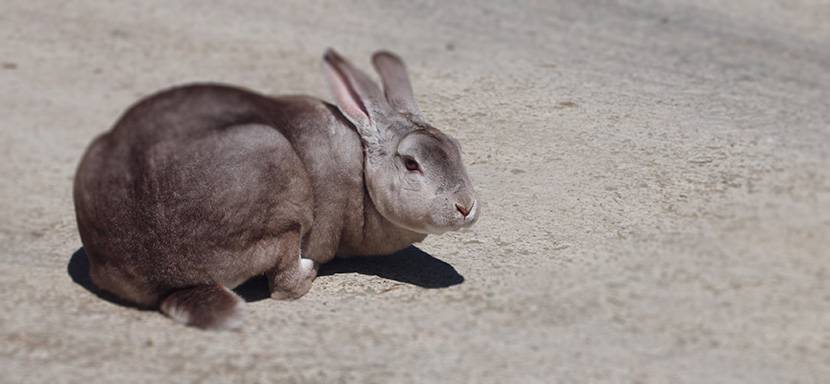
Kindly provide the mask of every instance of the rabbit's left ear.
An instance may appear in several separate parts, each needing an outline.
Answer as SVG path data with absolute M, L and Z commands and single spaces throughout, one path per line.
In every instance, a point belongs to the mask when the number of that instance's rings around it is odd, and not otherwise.
M 373 65 L 381 78 L 386 99 L 393 109 L 400 113 L 412 115 L 415 117 L 420 117 L 420 111 L 415 100 L 412 88 L 406 68 L 402 60 L 396 55 L 387 51 L 379 51 L 374 54 L 372 58 Z
M 371 144 L 377 144 L 383 141 L 383 130 L 386 125 L 386 116 L 393 112 L 378 86 L 365 74 L 359 70 L 332 49 L 328 49 L 324 56 L 324 67 L 338 106 L 341 111 L 355 126 L 364 142 Z

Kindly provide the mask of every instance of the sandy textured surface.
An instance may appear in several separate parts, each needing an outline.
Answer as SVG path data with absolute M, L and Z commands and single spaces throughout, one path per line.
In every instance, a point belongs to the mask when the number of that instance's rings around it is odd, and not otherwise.
M 818 1 L 675 1 L 471 2 L 298 2 L 186 2 L 0 1 L 0 293 L 0 382 L 322 382 L 477 382 L 830 383 L 830 22 L 830 4 Z M 172 84 L 208 80 L 232 83 L 271 93 L 303 93 L 328 98 L 318 61 L 325 47 L 334 46 L 365 69 L 374 48 L 397 50 L 410 64 L 418 100 L 429 118 L 462 141 L 469 170 L 484 203 L 484 217 L 472 231 L 428 238 L 419 248 L 384 261 L 337 263 L 299 302 L 252 301 L 241 333 L 209 333 L 183 327 L 154 312 L 140 311 L 104 301 L 74 281 L 67 265 L 82 266 L 71 198 L 72 175 L 85 146 L 137 98 Z

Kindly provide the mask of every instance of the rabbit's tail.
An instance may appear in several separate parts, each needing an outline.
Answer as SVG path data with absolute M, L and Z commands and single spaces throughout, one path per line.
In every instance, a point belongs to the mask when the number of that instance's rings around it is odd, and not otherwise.
M 160 308 L 161 312 L 173 319 L 184 324 L 201 328 L 214 328 L 235 329 L 242 325 L 242 300 L 235 294 L 223 286 L 218 284 L 211 285 L 200 285 L 182 289 L 173 292 L 162 301 Z

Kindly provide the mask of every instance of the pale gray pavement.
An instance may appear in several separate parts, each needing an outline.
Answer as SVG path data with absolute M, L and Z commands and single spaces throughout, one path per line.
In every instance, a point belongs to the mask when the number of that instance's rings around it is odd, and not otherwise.
M 830 3 L 823 1 L 537 1 L 296 2 L 256 1 L 0 1 L 0 293 L 0 382 L 349 382 L 472 382 L 829 383 L 830 377 Z M 367 266 L 343 265 L 340 273 L 319 278 L 309 295 L 296 302 L 257 301 L 248 305 L 249 317 L 241 333 L 210 333 L 182 327 L 156 313 L 133 310 L 100 299 L 71 280 L 66 265 L 79 246 L 71 198 L 72 175 L 85 146 L 137 98 L 173 84 L 209 80 L 238 84 L 269 93 L 303 93 L 328 98 L 318 60 L 326 47 L 333 46 L 367 70 L 373 49 L 393 49 L 409 61 L 419 102 L 433 123 L 459 138 L 483 203 L 483 219 L 472 231 L 428 238 L 419 248 L 452 266 L 466 281 L 444 289 L 427 289 L 405 282 L 414 279 L 442 285 L 453 270 L 437 262 L 385 264 L 378 278 Z

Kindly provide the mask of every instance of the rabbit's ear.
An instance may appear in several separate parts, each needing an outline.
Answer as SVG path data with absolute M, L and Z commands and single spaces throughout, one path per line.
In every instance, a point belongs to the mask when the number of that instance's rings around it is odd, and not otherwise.
M 406 68 L 402 60 L 396 55 L 387 51 L 378 51 L 372 56 L 372 61 L 376 70 L 379 74 L 382 81 L 386 99 L 393 108 L 401 113 L 413 115 L 420 118 L 420 111 L 415 100 L 412 88 Z
M 377 85 L 363 72 L 355 68 L 345 59 L 332 49 L 328 49 L 323 57 L 326 74 L 340 110 L 356 127 L 363 140 L 369 143 L 377 143 L 382 140 L 380 128 L 384 126 L 383 119 L 391 110 Z

